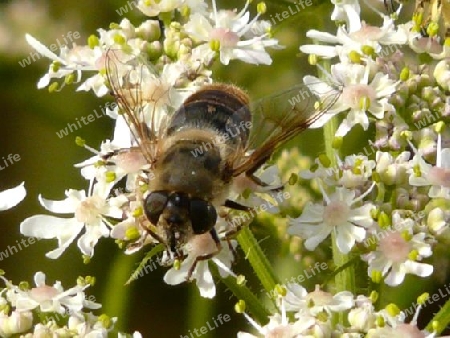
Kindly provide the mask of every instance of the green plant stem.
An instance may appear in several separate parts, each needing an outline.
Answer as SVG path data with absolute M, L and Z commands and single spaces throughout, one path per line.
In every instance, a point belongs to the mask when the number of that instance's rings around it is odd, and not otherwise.
M 258 298 L 253 294 L 249 288 L 242 284 L 238 284 L 235 277 L 229 276 L 225 278 L 221 277 L 216 266 L 214 264 L 210 264 L 211 270 L 216 278 L 220 278 L 221 280 L 226 286 L 235 296 L 239 300 L 244 300 L 246 305 L 246 312 L 251 313 L 253 319 L 262 325 L 268 324 L 270 313 L 264 306 Z
M 349 255 L 343 254 L 337 246 L 337 239 L 336 232 L 335 230 L 331 232 L 332 246 L 333 261 L 337 269 L 343 266 L 347 267 L 335 275 L 335 284 L 336 292 L 349 291 L 355 294 L 355 272 L 353 264 L 349 264 L 350 260 Z M 332 167 L 336 167 L 336 152 L 337 150 L 332 147 L 333 142 L 337 128 L 338 122 L 336 117 L 332 117 L 324 126 L 324 137 L 326 154 L 330 160 Z M 346 320 L 344 313 L 339 313 L 337 320 L 339 324 L 344 325 Z
M 237 239 L 248 260 L 261 283 L 265 290 L 269 293 L 274 289 L 277 284 L 280 284 L 280 282 L 272 268 L 269 261 L 264 254 L 258 242 L 251 231 L 248 226 L 244 226 L 237 237 Z
M 130 275 L 133 263 L 130 264 L 130 259 L 136 259 L 135 257 L 131 257 L 120 253 L 115 256 L 114 262 L 109 266 L 113 267 L 109 270 L 109 274 L 106 279 L 107 283 L 104 288 L 103 295 L 103 302 L 102 311 L 112 317 L 117 316 L 121 319 L 116 326 L 117 330 L 124 330 L 127 325 L 126 321 L 131 307 L 131 302 L 130 302 L 133 285 L 124 286 L 120 288 L 120 292 L 118 292 L 118 285 L 124 285 L 126 278 Z
M 426 330 L 429 332 L 434 332 L 435 329 L 436 335 L 438 335 L 447 327 L 450 322 L 450 300 L 448 300 L 445 304 L 426 326 Z

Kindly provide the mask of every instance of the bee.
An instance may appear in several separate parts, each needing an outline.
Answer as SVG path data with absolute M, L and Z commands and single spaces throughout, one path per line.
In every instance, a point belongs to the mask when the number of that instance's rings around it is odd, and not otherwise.
M 182 247 L 194 236 L 209 233 L 217 248 L 216 252 L 197 257 L 196 261 L 208 259 L 220 251 L 221 245 L 215 227 L 218 217 L 218 210 L 222 207 L 245 211 L 250 209 L 228 198 L 234 179 L 244 176 L 260 186 L 266 186 L 254 174 L 272 155 L 276 149 L 318 120 L 337 99 L 337 92 L 331 95 L 317 107 L 315 97 L 306 86 L 299 86 L 287 92 L 264 99 L 251 106 L 248 95 L 236 86 L 227 84 L 206 84 L 185 99 L 181 106 L 160 116 L 161 105 L 171 101 L 170 88 L 149 85 L 145 80 L 147 73 L 152 73 L 151 66 L 144 61 L 122 56 L 122 51 L 109 50 L 106 57 L 107 78 L 120 110 L 124 116 L 139 148 L 149 165 L 152 176 L 148 181 L 148 191 L 142 202 L 144 213 L 151 226 L 145 226 L 145 230 L 157 241 L 164 244 L 168 252 L 178 259 L 183 259 Z

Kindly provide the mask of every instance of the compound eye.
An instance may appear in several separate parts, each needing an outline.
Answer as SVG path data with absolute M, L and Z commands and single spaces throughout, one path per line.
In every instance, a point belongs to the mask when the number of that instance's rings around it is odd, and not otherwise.
M 190 202 L 190 206 L 189 210 L 191 223 L 195 234 L 202 234 L 207 232 L 211 230 L 215 224 L 217 220 L 217 213 L 214 207 L 209 203 L 203 200 L 193 198 Z
M 159 218 L 166 206 L 168 199 L 167 193 L 163 192 L 152 192 L 146 197 L 144 205 L 145 213 L 150 222 L 154 225 L 157 225 Z

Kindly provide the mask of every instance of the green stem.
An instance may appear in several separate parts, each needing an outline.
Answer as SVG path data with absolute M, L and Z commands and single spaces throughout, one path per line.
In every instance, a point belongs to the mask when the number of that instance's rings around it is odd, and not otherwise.
M 240 245 L 251 265 L 253 269 L 265 290 L 269 293 L 274 289 L 277 284 L 280 284 L 280 282 L 270 264 L 270 263 L 264 254 L 257 240 L 256 240 L 248 226 L 247 226 L 242 228 L 242 229 L 237 237 L 237 239 Z
M 115 316 L 119 317 L 120 319 L 116 326 L 117 331 L 123 330 L 127 325 L 126 321 L 131 307 L 131 294 L 133 286 L 121 287 L 120 292 L 118 292 L 118 285 L 123 285 L 126 278 L 130 275 L 135 257 L 125 255 L 121 253 L 116 256 L 114 262 L 111 263 L 111 269 L 109 270 L 109 274 L 105 279 L 107 282 L 104 288 L 103 295 L 103 302 L 102 311 L 112 317 Z
M 337 246 L 337 240 L 336 231 L 332 231 L 332 249 L 333 261 L 336 267 L 346 266 L 347 267 L 335 275 L 335 282 L 336 292 L 349 291 L 355 293 L 355 272 L 353 264 L 349 264 L 350 260 L 349 255 L 342 253 Z M 337 128 L 338 122 L 336 117 L 332 117 L 324 126 L 324 137 L 326 153 L 331 162 L 331 167 L 336 167 L 336 150 L 332 146 Z M 339 313 L 338 321 L 341 325 L 345 325 L 345 318 L 344 313 Z
M 445 304 L 440 310 L 432 319 L 428 324 L 425 329 L 429 332 L 436 332 L 436 335 L 439 335 L 447 326 L 450 322 L 450 300 L 448 300 Z
M 225 278 L 221 277 L 216 266 L 212 263 L 210 266 L 214 276 L 221 279 L 221 280 L 226 286 L 235 296 L 239 300 L 244 300 L 246 305 L 246 312 L 251 313 L 253 319 L 259 323 L 259 324 L 264 325 L 268 323 L 270 314 L 271 314 L 262 304 L 260 300 L 253 294 L 249 288 L 242 284 L 238 284 L 235 277 L 229 276 Z
M 346 266 L 348 267 L 335 276 L 336 292 L 346 291 L 355 292 L 355 271 L 352 265 L 347 265 L 350 260 L 349 256 L 340 252 L 337 246 L 336 233 L 334 230 L 332 233 L 332 248 L 333 260 L 336 267 Z M 337 167 L 337 158 L 336 154 L 339 154 L 338 150 L 333 147 L 333 143 L 338 126 L 338 120 L 336 116 L 333 116 L 325 125 L 323 129 L 326 155 L 329 158 L 331 167 Z M 330 69 L 330 62 L 325 60 L 322 63 L 323 69 Z M 319 76 L 326 81 L 326 75 L 319 71 Z

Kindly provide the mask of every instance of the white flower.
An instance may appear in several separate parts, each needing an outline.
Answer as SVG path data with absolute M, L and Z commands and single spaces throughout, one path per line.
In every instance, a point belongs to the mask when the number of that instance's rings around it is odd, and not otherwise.
M 217 11 L 215 0 L 212 0 L 213 12 L 209 18 L 198 13 L 194 13 L 184 27 L 186 32 L 196 41 L 204 43 L 195 48 L 203 50 L 204 57 L 219 52 L 220 56 L 220 60 L 223 64 L 228 65 L 230 60 L 234 59 L 238 59 L 251 64 L 264 64 L 269 65 L 272 61 L 270 56 L 265 50 L 266 47 L 279 48 L 278 40 L 269 38 L 268 33 L 264 32 L 260 35 L 247 37 L 260 15 L 260 14 L 250 21 L 247 9 L 250 1 L 247 1 L 245 6 L 238 14 L 234 11 Z
M 300 337 L 331 337 L 331 320 L 324 321 L 323 318 L 319 320 L 307 312 L 305 313 L 297 313 L 294 320 L 290 320 L 287 313 L 286 303 L 284 297 L 279 297 L 280 304 L 278 307 L 281 313 L 275 313 L 269 317 L 269 323 L 262 327 L 253 320 L 247 313 L 243 313 L 246 318 L 260 335 L 259 337 L 279 337 L 283 338 Z M 238 332 L 237 338 L 256 338 L 257 336 L 244 332 Z
M 405 151 L 399 154 L 394 157 L 388 152 L 376 151 L 376 171 L 379 175 L 383 183 L 390 185 L 394 184 L 398 184 L 401 182 L 406 181 L 407 171 L 410 165 L 408 161 L 411 155 L 409 152 Z
M 353 295 L 349 291 L 340 292 L 334 295 L 319 289 L 321 288 L 317 285 L 315 290 L 309 293 L 301 285 L 290 283 L 286 285 L 287 293 L 285 297 L 286 306 L 286 310 L 298 312 L 303 314 L 306 313 L 315 316 L 321 312 L 326 311 L 331 314 L 333 312 L 341 312 L 350 309 L 354 304 Z
M 161 13 L 165 13 L 170 12 L 181 7 L 185 0 L 167 0 L 153 1 L 139 0 L 137 7 L 141 12 L 150 17 L 158 16 Z
M 51 79 L 56 78 L 62 78 L 77 72 L 77 77 L 75 82 L 81 81 L 81 71 L 99 71 L 102 66 L 101 61 L 103 61 L 104 51 L 98 47 L 92 49 L 87 46 L 74 46 L 71 50 L 66 46 L 61 47 L 59 57 L 51 51 L 45 46 L 29 34 L 26 34 L 26 40 L 35 50 L 44 56 L 49 58 L 55 62 L 50 65 L 48 73 L 42 77 L 38 83 L 39 90 L 49 85 Z M 84 90 L 93 89 L 97 96 L 102 97 L 110 91 L 105 84 L 105 78 L 99 74 L 95 74 L 93 78 L 87 79 L 85 83 L 80 86 L 78 90 Z
M 87 197 L 85 191 L 67 190 L 66 193 L 67 198 L 62 201 L 54 201 L 45 199 L 40 196 L 39 200 L 41 205 L 51 212 L 62 214 L 73 214 L 74 218 L 62 218 L 46 215 L 36 215 L 26 219 L 21 223 L 20 228 L 21 233 L 25 235 L 43 239 L 58 238 L 58 248 L 47 253 L 46 256 L 53 259 L 57 259 L 73 241 L 84 228 L 85 232 L 78 240 L 78 247 L 84 255 L 92 256 L 94 252 L 94 248 L 99 238 L 109 236 L 109 229 L 105 220 L 104 216 L 121 219 L 122 215 L 122 211 L 117 204 L 123 203 L 122 198 L 112 198 L 105 200 L 108 191 L 97 191 L 94 188 L 94 193 Z
M 359 16 L 360 12 L 360 5 L 358 0 L 331 0 L 331 3 L 335 6 L 331 15 L 331 20 L 336 21 L 346 21 L 348 25 L 350 18 L 357 16 Z
M 369 125 L 368 112 L 378 119 L 382 119 L 385 112 L 394 112 L 394 108 L 388 101 L 390 97 L 396 90 L 397 83 L 389 79 L 389 76 L 383 73 L 376 73 L 370 81 L 369 77 L 370 67 L 368 66 L 349 64 L 336 64 L 331 67 L 331 72 L 332 82 L 339 83 L 342 88 L 342 92 L 338 99 L 322 118 L 317 120 L 312 126 L 316 128 L 322 126 L 330 117 L 345 111 L 346 116 L 336 132 L 336 136 L 345 136 L 355 124 L 360 124 L 366 131 Z M 304 82 L 311 90 L 315 94 L 321 98 L 327 97 L 334 89 L 329 83 L 312 76 L 304 76 Z
M 444 90 L 449 91 L 450 89 L 450 61 L 446 60 L 441 60 L 435 67 L 434 71 L 433 72 L 433 76 L 435 77 L 436 81 Z
M 416 153 L 411 164 L 409 183 L 414 186 L 431 186 L 429 192 L 429 196 L 433 198 L 441 197 L 443 198 L 450 199 L 450 148 L 446 148 L 442 149 L 442 145 L 441 134 L 438 134 L 436 157 L 436 165 L 434 166 L 426 163 L 418 151 L 414 148 Z
M 344 8 L 347 15 L 348 25 L 339 25 L 336 36 L 329 33 L 313 30 L 307 31 L 307 37 L 317 41 L 326 43 L 329 45 L 304 45 L 299 48 L 303 53 L 314 54 L 326 58 L 330 58 L 340 56 L 341 61 L 346 62 L 350 62 L 350 54 L 355 52 L 364 57 L 367 53 L 368 48 L 374 55 L 381 54 L 383 45 L 402 45 L 406 44 L 408 40 L 408 36 L 405 31 L 401 29 L 397 30 L 396 29 L 393 19 L 388 16 L 383 16 L 383 27 L 377 27 L 369 25 L 360 20 L 357 6 L 347 5 Z M 341 12 L 336 12 L 336 15 L 342 16 Z M 369 58 L 366 62 L 370 62 Z
M 2 311 L 0 313 L 0 337 L 10 337 L 11 335 L 15 335 L 23 333 L 31 328 L 33 323 L 33 317 L 32 312 L 28 311 L 19 311 L 15 310 L 9 315 Z
M 208 266 L 209 259 L 203 260 L 198 260 L 199 256 L 212 255 L 211 260 L 218 266 L 220 275 L 226 277 L 233 274 L 230 269 L 233 259 L 233 253 L 231 252 L 227 241 L 221 241 L 221 250 L 217 254 L 217 247 L 210 233 L 206 233 L 199 235 L 195 235 L 184 247 L 188 255 L 181 264 L 179 269 L 172 268 L 165 273 L 164 280 L 167 284 L 176 285 L 185 282 L 189 277 L 189 273 L 192 272 L 191 278 L 195 279 L 201 295 L 206 298 L 213 298 L 216 293 L 215 284 L 211 273 Z M 191 271 L 194 265 L 195 263 L 195 269 Z
M 329 197 L 324 192 L 325 206 L 317 204 L 315 205 L 310 202 L 306 205 L 304 210 L 301 216 L 295 219 L 290 220 L 289 234 L 301 237 L 305 240 L 305 247 L 309 250 L 313 250 L 335 230 L 336 236 L 337 246 L 341 252 L 347 254 L 356 242 L 362 242 L 366 235 L 366 229 L 370 227 L 373 223 L 371 215 L 372 203 L 366 203 L 360 207 L 352 208 L 352 206 L 364 198 L 373 188 L 374 184 L 366 193 L 355 199 L 355 192 L 342 187 Z
M 9 294 L 8 297 L 12 305 L 19 311 L 30 311 L 38 307 L 43 312 L 54 312 L 62 314 L 68 311 L 76 313 L 80 312 L 84 308 L 96 309 L 100 307 L 100 305 L 94 302 L 85 299 L 85 295 L 83 291 L 86 287 L 76 286 L 65 291 L 62 287 L 60 282 L 58 280 L 52 287 L 45 284 L 45 274 L 41 272 L 37 272 L 34 277 L 36 287 L 25 291 L 20 288 L 9 283 L 6 279 L 2 278 L 9 288 L 13 289 L 13 294 Z
M 15 206 L 24 199 L 26 195 L 26 191 L 24 186 L 24 182 L 21 183 L 21 184 L 13 188 L 5 190 L 0 192 L 0 211 L 10 209 Z
M 367 156 L 359 155 L 351 155 L 345 157 L 344 161 L 339 163 L 339 166 L 342 171 L 342 176 L 337 183 L 349 189 L 353 189 L 357 187 L 362 186 L 372 177 L 372 170 L 376 167 L 376 162 L 367 158 Z
M 402 219 L 398 213 L 394 213 L 392 218 L 393 228 L 384 231 L 377 236 L 379 242 L 376 250 L 361 257 L 368 262 L 368 274 L 370 278 L 374 272 L 380 272 L 385 279 L 386 284 L 392 286 L 396 286 L 402 283 L 406 274 L 413 274 L 422 277 L 428 277 L 433 271 L 433 266 L 429 264 L 417 262 L 422 259 L 431 256 L 432 252 L 431 247 L 425 240 L 426 234 L 422 232 L 413 235 L 414 220 L 408 219 Z
M 306 337 L 305 333 L 307 334 L 310 329 L 316 324 L 316 320 L 314 317 L 306 316 L 293 322 L 294 323 L 289 323 L 287 319 L 282 316 L 278 314 L 270 316 L 270 320 L 268 324 L 262 327 L 261 327 L 251 320 L 251 324 L 258 330 L 260 335 L 254 335 L 249 333 L 243 332 L 238 332 L 237 337 L 240 338 L 275 337 L 287 338 L 292 337 Z M 249 321 L 250 317 L 246 316 Z
M 376 322 L 376 316 L 374 307 L 371 301 L 367 297 L 363 296 L 358 296 L 356 300 L 357 307 L 350 310 L 348 314 L 348 320 L 352 328 L 360 331 L 367 332 L 371 328 L 375 326 Z

